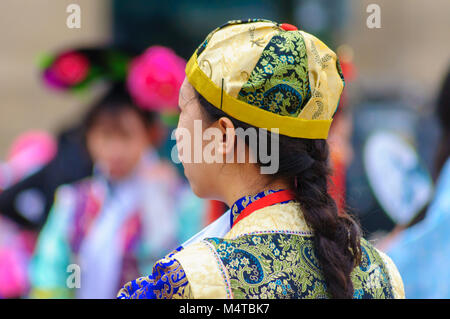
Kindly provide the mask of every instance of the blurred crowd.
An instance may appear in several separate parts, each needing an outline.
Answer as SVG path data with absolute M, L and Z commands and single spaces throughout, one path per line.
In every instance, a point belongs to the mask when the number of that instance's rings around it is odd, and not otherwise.
M 178 91 L 184 78 L 185 60 L 169 47 L 154 45 L 143 50 L 125 49 L 119 46 L 74 47 L 55 52 L 41 59 L 39 75 L 48 92 L 70 96 L 96 89 L 103 90 L 101 96 L 91 102 L 82 118 L 73 119 L 70 125 L 56 134 L 41 130 L 27 130 L 12 140 L 5 158 L 0 163 L 0 298 L 113 298 L 124 283 L 150 272 L 154 263 L 225 212 L 227 207 L 220 202 L 200 199 L 192 192 L 180 166 L 173 161 L 174 140 L 170 137 L 177 124 L 178 108 Z M 407 298 L 450 298 L 450 175 L 450 70 L 442 80 L 435 101 L 433 118 L 439 123 L 439 138 L 426 153 L 432 158 L 431 170 L 418 147 L 406 133 L 391 129 L 383 113 L 404 122 L 414 113 L 382 100 L 372 105 L 353 108 L 345 90 L 333 124 L 329 140 L 333 173 L 330 189 L 342 215 L 349 211 L 357 215 L 367 236 L 393 259 L 403 279 Z M 356 69 L 348 48 L 342 46 L 338 53 L 346 82 L 357 81 Z M 355 191 L 369 193 L 377 208 L 376 214 L 370 201 L 355 201 Z M 375 117 L 384 123 L 373 130 L 365 118 L 379 111 Z M 80 278 L 72 277 L 73 264 L 81 269 Z M 358 123 L 368 123 L 365 127 L 358 127 Z M 78 278 L 82 284 L 77 288 Z

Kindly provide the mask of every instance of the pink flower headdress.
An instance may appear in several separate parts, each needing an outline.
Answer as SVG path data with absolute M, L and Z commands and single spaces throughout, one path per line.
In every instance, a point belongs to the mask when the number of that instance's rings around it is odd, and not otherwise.
M 185 76 L 185 60 L 176 55 L 171 49 L 160 46 L 152 46 L 146 50 L 143 54 L 135 58 L 130 64 L 127 81 L 127 86 L 132 97 L 139 106 L 148 110 L 164 112 L 176 112 L 178 104 L 178 93 Z

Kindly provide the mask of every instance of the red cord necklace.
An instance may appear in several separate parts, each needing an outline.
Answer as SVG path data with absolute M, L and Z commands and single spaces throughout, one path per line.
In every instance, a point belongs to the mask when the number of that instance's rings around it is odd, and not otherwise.
M 294 193 L 290 190 L 285 190 L 267 195 L 251 203 L 244 209 L 240 212 L 238 216 L 234 222 L 232 227 L 234 227 L 238 222 L 247 217 L 254 212 L 265 207 L 280 203 L 286 201 L 295 199 Z

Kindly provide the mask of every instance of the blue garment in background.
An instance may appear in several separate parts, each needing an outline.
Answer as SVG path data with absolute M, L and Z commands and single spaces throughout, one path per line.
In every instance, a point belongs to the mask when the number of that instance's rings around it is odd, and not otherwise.
M 437 185 L 434 198 L 428 209 L 425 219 L 421 222 L 404 231 L 395 241 L 387 252 L 396 265 L 403 279 L 406 298 L 450 298 L 450 159 L 448 159 L 441 172 Z

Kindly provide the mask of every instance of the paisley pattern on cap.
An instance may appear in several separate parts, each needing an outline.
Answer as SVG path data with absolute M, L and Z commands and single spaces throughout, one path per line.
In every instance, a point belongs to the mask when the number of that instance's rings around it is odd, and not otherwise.
M 305 43 L 302 35 L 298 32 L 281 31 L 273 37 L 264 49 L 260 58 L 248 80 L 243 86 L 238 96 L 239 99 L 247 103 L 277 114 L 287 116 L 297 117 L 311 96 L 311 91 L 309 83 L 308 68 L 308 63 Z

